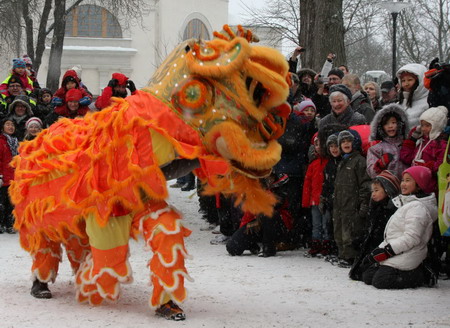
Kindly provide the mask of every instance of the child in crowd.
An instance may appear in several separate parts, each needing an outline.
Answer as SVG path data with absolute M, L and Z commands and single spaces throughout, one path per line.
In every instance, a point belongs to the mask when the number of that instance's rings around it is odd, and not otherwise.
M 29 141 L 27 140 L 32 140 L 42 131 L 43 125 L 42 121 L 37 117 L 30 117 L 25 124 L 26 131 L 25 135 L 24 140 Z
M 324 221 L 328 222 L 328 229 L 329 240 L 323 240 L 322 243 L 321 255 L 330 256 L 329 260 L 332 261 L 335 257 L 335 253 L 333 250 L 336 248 L 334 244 L 332 219 L 333 207 L 334 181 L 335 181 L 337 168 L 341 159 L 340 150 L 338 146 L 338 139 L 337 134 L 332 134 L 327 138 L 326 145 L 328 161 L 324 169 L 324 181 L 322 187 L 322 192 L 320 198 L 320 203 L 318 208 Z
M 414 288 L 423 285 L 425 277 L 425 268 L 421 265 L 427 256 L 427 244 L 431 237 L 433 229 L 433 223 L 437 218 L 437 204 L 431 183 L 432 172 L 429 168 L 422 166 L 414 166 L 407 169 L 403 172 L 401 187 L 401 195 L 393 199 L 393 203 L 398 209 L 387 223 L 384 235 L 384 241 L 367 256 L 367 261 L 374 263 L 363 273 L 362 278 L 365 283 L 381 289 L 393 289 Z
M 28 94 L 33 91 L 34 87 L 33 86 L 33 81 L 29 77 L 27 73 L 25 61 L 19 58 L 15 58 L 17 59 L 13 59 L 13 64 L 11 72 L 8 76 L 2 83 L 0 86 L 0 93 L 5 96 L 9 96 L 8 87 L 8 83 L 12 76 L 16 76 L 20 79 L 23 90 Z
M 61 87 L 53 94 L 52 104 L 58 108 L 63 107 L 65 103 L 66 95 L 67 92 L 72 89 L 77 89 L 81 92 L 82 96 L 80 100 L 80 106 L 89 106 L 92 101 L 92 95 L 88 93 L 85 89 L 80 86 L 80 81 L 77 74 L 74 70 L 68 70 L 64 75 L 62 80 Z
M 384 170 L 390 170 L 400 179 L 402 173 L 408 166 L 400 160 L 400 150 L 409 130 L 406 114 L 398 104 L 390 104 L 377 112 L 371 124 L 370 141 L 377 143 L 369 148 L 367 155 L 367 174 L 373 179 Z
M 88 106 L 84 106 L 80 103 L 84 99 L 82 91 L 76 88 L 72 88 L 74 89 L 69 89 L 65 96 L 65 105 L 55 107 L 55 110 L 51 113 L 45 118 L 45 126 L 48 127 L 59 119 L 60 117 L 73 118 L 80 116 L 84 116 L 89 110 Z
M 31 108 L 30 101 L 30 97 L 23 95 L 15 96 L 15 100 L 10 104 L 8 114 L 8 118 L 14 122 L 16 127 L 15 131 L 15 135 L 19 141 L 23 141 L 25 133 L 26 127 L 25 129 L 25 124 L 29 118 L 33 117 L 33 112 Z
M 400 68 L 396 74 L 400 83 L 399 102 L 408 117 L 408 123 L 410 127 L 418 126 L 420 115 L 429 107 L 427 101 L 428 92 L 423 83 L 424 75 L 428 68 L 420 64 L 407 64 Z
M 409 138 L 404 141 L 400 153 L 400 160 L 407 165 L 416 166 L 424 166 L 429 168 L 432 172 L 433 181 L 436 181 L 435 177 L 439 167 L 442 164 L 447 144 L 448 135 L 442 134 L 447 122 L 447 109 L 443 106 L 428 108 L 420 117 L 420 125 L 411 130 Z
M 301 123 L 304 128 L 304 136 L 299 140 L 296 141 L 303 144 L 302 149 L 306 149 L 308 153 L 307 155 L 310 162 L 315 158 L 315 153 L 313 145 L 310 148 L 309 140 L 313 139 L 318 129 L 318 123 L 319 119 L 316 116 L 316 107 L 314 103 L 309 99 L 307 98 L 300 103 L 296 104 L 293 108 L 293 112 L 299 116 L 301 120 Z
M 13 208 L 8 193 L 10 182 L 14 177 L 14 169 L 9 165 L 13 157 L 18 154 L 18 141 L 16 137 L 14 137 L 15 129 L 15 124 L 13 120 L 9 118 L 7 118 L 1 121 L 0 130 L 1 134 L 0 137 L 0 198 L 1 202 L 0 221 L 0 233 L 6 232 L 9 233 L 16 233 L 13 228 L 14 220 L 12 213 Z
M 339 252 L 339 266 L 346 268 L 350 267 L 358 253 L 354 246 L 355 241 L 360 240 L 364 234 L 366 225 L 369 199 L 370 199 L 370 178 L 367 174 L 366 169 L 366 159 L 360 154 L 361 148 L 361 140 L 359 135 L 356 131 L 349 129 L 340 132 L 338 136 L 338 143 L 342 156 L 342 160 L 337 168 L 333 201 L 333 214 L 334 236 Z
M 392 201 L 393 198 L 397 197 L 400 191 L 400 181 L 392 171 L 385 170 L 373 179 L 371 186 L 372 191 L 368 217 L 369 223 L 369 228 L 361 247 L 360 253 L 356 259 L 349 274 L 350 278 L 354 280 L 362 280 L 362 274 L 371 264 L 364 260 L 364 258 L 384 240 L 384 231 L 387 223 L 391 216 L 395 213 L 396 209 Z
M 41 118 L 39 119 L 44 120 L 46 116 L 53 112 L 54 106 L 51 102 L 52 100 L 52 91 L 46 88 L 43 88 L 38 90 L 37 104 L 34 111 L 33 111 L 36 117 Z
M 311 246 L 305 255 L 313 257 L 321 253 L 326 243 L 329 243 L 330 236 L 328 232 L 329 224 L 326 220 L 330 218 L 325 216 L 319 211 L 320 198 L 322 191 L 322 186 L 324 179 L 324 171 L 326 164 L 327 166 L 328 159 L 320 155 L 320 147 L 317 135 L 314 139 L 315 158 L 309 165 L 305 176 L 303 189 L 302 204 L 302 208 L 311 208 L 312 226 L 312 237 Z

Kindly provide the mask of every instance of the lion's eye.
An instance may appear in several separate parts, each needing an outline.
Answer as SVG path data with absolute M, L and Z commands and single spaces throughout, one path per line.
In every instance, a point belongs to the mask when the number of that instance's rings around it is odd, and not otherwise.
M 246 86 L 250 97 L 252 98 L 254 102 L 256 107 L 259 107 L 267 90 L 268 89 L 264 88 L 263 84 L 257 81 L 258 80 L 254 80 L 250 77 L 247 77 L 246 82 Z

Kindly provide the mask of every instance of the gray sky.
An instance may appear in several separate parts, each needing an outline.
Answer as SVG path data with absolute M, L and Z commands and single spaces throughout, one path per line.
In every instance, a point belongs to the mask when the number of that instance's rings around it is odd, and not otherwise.
M 244 9 L 242 9 L 242 0 L 229 0 L 229 22 L 227 23 L 232 24 L 243 23 L 242 19 L 240 19 L 240 15 L 245 13 Z M 258 8 L 263 7 L 265 3 L 268 0 L 245 0 L 245 4 L 250 7 Z

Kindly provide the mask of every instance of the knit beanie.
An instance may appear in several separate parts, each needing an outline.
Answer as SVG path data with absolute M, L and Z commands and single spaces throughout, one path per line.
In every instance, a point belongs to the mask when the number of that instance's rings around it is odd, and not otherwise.
M 329 77 L 331 75 L 335 75 L 339 77 L 341 80 L 344 76 L 344 72 L 337 68 L 334 68 L 330 70 L 327 76 Z
M 380 183 L 387 194 L 391 199 L 397 196 L 400 192 L 400 181 L 397 177 L 393 172 L 388 170 L 384 170 L 378 175 L 374 178 L 374 181 L 378 181 Z
M 313 107 L 316 112 L 316 107 L 312 100 L 308 98 L 307 98 L 298 104 L 293 107 L 295 107 L 294 109 L 300 112 L 303 112 L 304 109 L 308 107 Z
M 14 60 L 13 58 L 13 69 L 18 68 L 26 68 L 26 64 L 25 61 L 19 58 L 15 58 Z
M 439 136 L 443 131 L 447 124 L 447 117 L 448 111 L 445 106 L 440 106 L 436 107 L 432 107 L 428 109 L 421 114 L 420 119 L 427 122 L 431 124 L 432 127 L 429 136 L 430 139 L 433 140 L 439 137 Z
M 345 95 L 346 95 L 349 101 L 353 100 L 352 99 L 352 94 L 349 88 L 346 86 L 342 84 L 331 85 L 329 92 L 331 94 L 334 92 L 340 92 Z
M 25 128 L 28 129 L 30 126 L 34 124 L 38 124 L 41 129 L 43 127 L 43 123 L 42 123 L 41 119 L 40 119 L 37 117 L 31 117 L 31 118 L 27 120 L 25 124 Z
M 122 86 L 126 86 L 128 79 L 128 77 L 123 74 L 119 73 L 113 73 L 112 75 L 112 79 L 116 79 L 118 81 L 118 85 Z
M 422 191 L 426 193 L 430 193 L 432 192 L 434 188 L 432 182 L 432 174 L 431 170 L 427 167 L 423 166 L 413 166 L 403 171 L 402 176 L 406 173 L 410 174 Z
M 67 91 L 65 98 L 66 102 L 73 101 L 78 101 L 83 97 L 82 92 L 78 89 L 74 88 Z

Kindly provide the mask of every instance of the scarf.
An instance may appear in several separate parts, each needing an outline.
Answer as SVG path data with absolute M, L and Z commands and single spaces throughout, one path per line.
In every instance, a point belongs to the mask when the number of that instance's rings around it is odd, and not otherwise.
M 18 147 L 19 145 L 18 140 L 17 138 L 7 134 L 3 133 L 4 136 L 6 137 L 8 145 L 10 149 L 12 156 L 13 157 L 17 155 L 18 155 Z

